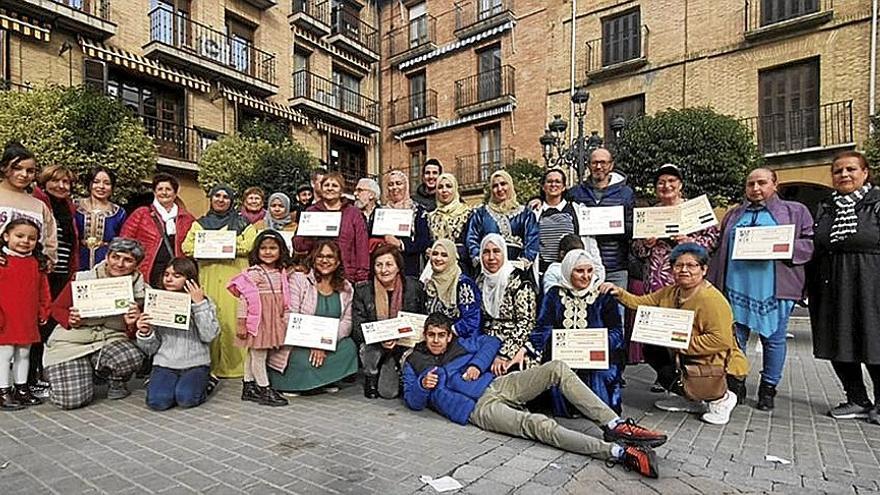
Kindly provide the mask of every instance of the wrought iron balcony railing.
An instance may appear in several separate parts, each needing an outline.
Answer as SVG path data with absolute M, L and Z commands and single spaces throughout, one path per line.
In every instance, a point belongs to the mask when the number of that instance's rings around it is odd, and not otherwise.
M 52 2 L 70 7 L 92 16 L 105 20 L 110 20 L 110 0 L 51 0 Z
M 437 117 L 437 92 L 433 90 L 429 89 L 424 92 L 414 94 L 391 101 L 390 126 L 396 126 L 432 117 Z
M 422 48 L 433 46 L 436 42 L 436 18 L 429 15 L 425 15 L 416 19 L 410 20 L 408 24 L 394 30 L 390 34 L 390 40 L 389 53 L 390 57 L 395 57 L 402 54 Z
M 361 20 L 358 12 L 345 8 L 335 8 L 332 12 L 332 34 L 339 34 L 349 39 L 358 43 L 374 53 L 379 53 L 379 35 L 377 30 L 373 27 Z
M 496 69 L 488 70 L 455 82 L 455 107 L 457 111 L 504 97 L 515 97 L 515 70 L 513 66 L 506 65 Z
M 791 152 L 849 144 L 854 142 L 853 127 L 853 100 L 845 100 L 783 113 L 769 114 L 739 120 L 751 131 L 762 154 L 769 154 Z
M 505 168 L 511 165 L 515 159 L 515 149 L 508 147 L 478 153 L 458 156 L 455 158 L 456 168 L 456 175 L 462 188 L 471 189 L 481 187 L 487 183 L 492 173 L 497 170 Z
M 322 23 L 329 26 L 330 22 L 330 7 L 329 0 L 292 0 L 292 12 L 295 14 L 300 13 L 305 14 Z
M 647 59 L 649 30 L 645 24 L 611 38 L 599 38 L 586 42 L 587 54 L 587 73 L 592 73 L 626 62 Z
M 152 137 L 157 148 L 157 152 L 161 157 L 168 158 L 196 163 L 207 146 L 215 140 L 203 136 L 197 129 L 149 116 L 141 116 L 147 134 Z
M 455 27 L 457 32 L 462 31 L 468 31 L 484 23 L 488 25 L 493 23 L 496 20 L 503 22 L 507 15 L 512 15 L 514 10 L 514 0 L 472 0 L 455 5 L 456 17 L 456 22 Z
M 378 103 L 369 98 L 332 81 L 305 70 L 301 70 L 293 73 L 293 98 L 304 98 L 358 118 L 374 125 L 378 125 Z
M 745 0 L 744 13 L 745 33 L 752 33 L 766 27 L 780 24 L 786 21 L 794 21 L 799 19 L 808 20 L 820 17 L 824 14 L 830 16 L 833 9 L 833 0 Z

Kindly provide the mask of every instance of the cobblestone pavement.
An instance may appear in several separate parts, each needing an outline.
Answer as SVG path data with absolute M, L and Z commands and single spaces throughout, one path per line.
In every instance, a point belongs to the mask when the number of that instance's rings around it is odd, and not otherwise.
M 349 385 L 335 395 L 293 398 L 289 407 L 269 408 L 239 401 L 240 386 L 227 380 L 208 403 L 195 409 L 156 413 L 146 410 L 142 388 L 115 404 L 103 399 L 85 409 L 67 412 L 46 405 L 19 412 L 0 414 L 0 493 L 115 493 L 295 493 L 390 494 L 435 493 L 419 480 L 419 475 L 452 476 L 466 486 L 459 493 L 498 494 L 709 493 L 866 493 L 880 489 L 880 428 L 860 421 L 834 421 L 824 414 L 843 397 L 829 365 L 812 359 L 808 323 L 793 320 L 786 376 L 780 387 L 776 410 L 771 415 L 748 406 L 737 408 L 727 426 L 708 425 L 683 413 L 663 413 L 649 406 L 659 396 L 647 390 L 654 375 L 644 366 L 628 368 L 624 413 L 669 433 L 670 441 L 659 449 L 661 479 L 648 481 L 619 467 L 607 468 L 604 463 L 521 440 L 455 425 L 430 412 L 412 413 L 396 401 L 363 399 L 358 385 Z M 793 461 L 787 466 L 766 462 L 766 453 Z M 749 379 L 753 404 L 757 368 Z M 566 420 L 567 425 L 586 429 L 585 421 Z M 756 358 L 754 338 L 748 355 Z

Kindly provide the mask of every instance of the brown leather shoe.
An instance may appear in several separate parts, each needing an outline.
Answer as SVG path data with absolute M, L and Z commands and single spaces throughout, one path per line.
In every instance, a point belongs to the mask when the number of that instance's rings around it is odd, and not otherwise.
M 7 387 L 5 388 L 0 388 L 0 410 L 9 411 L 14 411 L 23 409 L 26 407 L 17 401 L 12 387 Z

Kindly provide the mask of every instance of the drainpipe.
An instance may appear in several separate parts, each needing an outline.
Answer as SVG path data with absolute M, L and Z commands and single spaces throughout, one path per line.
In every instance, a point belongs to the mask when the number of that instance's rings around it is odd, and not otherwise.
M 871 36 L 870 50 L 869 103 L 869 116 L 873 116 L 876 111 L 876 91 L 877 51 L 878 23 L 878 0 L 873 0 L 872 5 Z M 874 132 L 873 125 L 870 132 Z
M 380 130 L 383 119 L 383 109 L 381 104 L 382 98 L 382 82 L 381 77 L 382 73 L 381 62 L 381 56 L 379 61 L 375 63 L 374 91 L 375 99 L 377 103 L 377 114 Z M 381 131 L 373 135 L 374 147 L 373 154 L 376 164 L 375 170 L 378 177 L 381 177 L 382 171 L 382 141 L 383 136 Z M 377 36 L 379 43 L 379 50 L 381 53 L 382 35 L 382 22 L 380 8 L 381 0 L 377 0 L 374 4 L 374 13 L 376 22 Z M 370 175 L 369 168 L 366 175 Z
M 574 138 L 574 104 L 571 100 L 575 90 L 576 66 L 576 22 L 577 0 L 571 0 L 571 32 L 570 55 L 570 83 L 569 102 L 570 108 L 569 123 L 569 135 L 568 139 L 570 143 Z

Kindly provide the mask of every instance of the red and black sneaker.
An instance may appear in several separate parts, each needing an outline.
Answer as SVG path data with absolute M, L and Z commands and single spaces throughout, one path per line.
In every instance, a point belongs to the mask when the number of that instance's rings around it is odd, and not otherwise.
M 634 471 L 646 477 L 655 479 L 659 476 L 656 465 L 656 454 L 651 448 L 642 446 L 626 446 L 622 457 L 618 459 L 609 459 L 606 464 L 610 467 L 616 464 L 622 464 L 627 471 Z
M 626 445 L 657 447 L 663 445 L 667 440 L 667 436 L 663 434 L 638 425 L 633 419 L 629 418 L 620 423 L 612 429 L 606 429 L 603 436 L 606 442 L 618 443 Z

